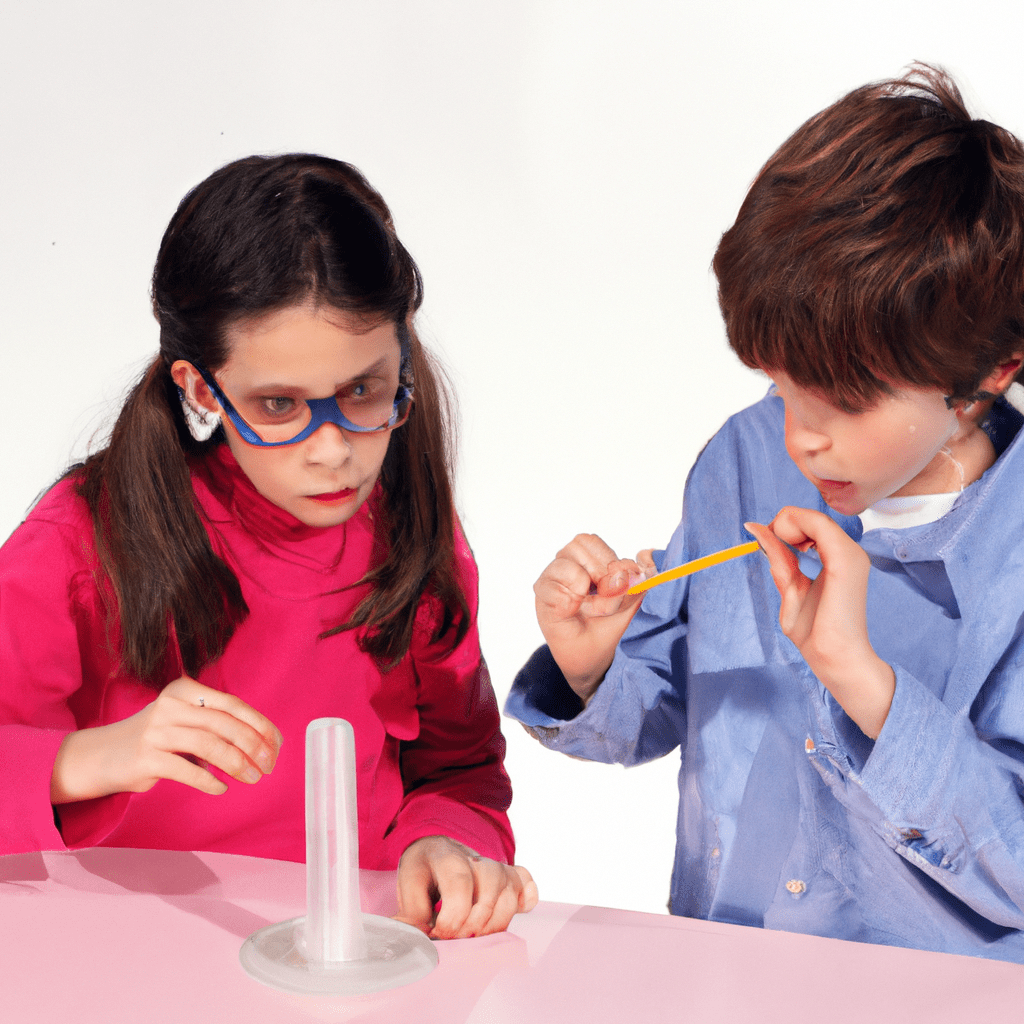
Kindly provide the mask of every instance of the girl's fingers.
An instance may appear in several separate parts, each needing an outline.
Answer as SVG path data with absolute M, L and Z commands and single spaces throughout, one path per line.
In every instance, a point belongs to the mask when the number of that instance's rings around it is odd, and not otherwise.
M 450 920 L 443 914 L 447 906 L 445 889 L 441 889 L 442 911 L 439 915 L 435 931 L 444 928 L 455 933 L 450 937 L 472 937 L 503 929 L 514 914 L 518 901 L 518 892 L 512 892 L 507 916 L 501 926 L 489 927 L 496 913 L 500 917 L 505 908 L 498 909 L 506 893 L 508 866 L 486 858 L 479 858 L 470 862 L 473 888 L 470 894 L 470 911 L 456 927 L 455 919 Z
M 482 923 L 478 923 L 474 916 L 483 903 L 478 903 L 474 908 L 474 913 L 464 927 L 464 932 L 469 935 L 482 936 L 505 931 L 518 910 L 519 893 L 516 888 L 507 884 L 502 884 L 497 893 L 497 897 L 490 905 L 490 912 Z
M 228 790 L 227 784 L 199 765 L 179 755 L 160 751 L 154 754 L 152 770 L 148 783 L 135 790 L 139 792 L 149 790 L 160 778 L 174 781 L 211 795 L 221 795 Z
M 468 937 L 470 933 L 463 927 L 473 910 L 476 891 L 474 853 L 471 857 L 453 853 L 432 862 L 433 871 L 437 892 L 441 903 L 429 937 L 443 939 Z
M 496 898 L 484 897 L 484 884 L 482 879 L 478 879 L 478 901 L 464 927 L 464 931 L 471 931 L 478 936 L 506 930 L 515 914 L 532 910 L 538 901 L 537 887 L 527 870 L 518 866 L 501 864 L 492 861 L 488 862 L 500 870 L 494 875 L 493 884 Z M 484 922 L 480 923 L 486 906 L 490 906 L 490 914 Z M 478 920 L 478 907 L 480 912 Z
M 237 751 L 262 774 L 269 774 L 276 763 L 277 749 L 269 745 L 262 735 L 247 724 L 233 715 L 207 706 L 200 708 L 188 707 L 186 711 L 187 718 L 182 723 L 222 741 L 232 750 Z M 220 763 L 197 751 L 187 751 L 196 754 L 222 768 Z M 227 773 L 237 777 L 235 770 Z
M 526 913 L 532 911 L 536 906 L 539 900 L 539 891 L 536 883 L 533 879 L 531 874 L 526 868 L 519 865 L 513 865 L 513 869 L 519 878 L 522 887 L 519 893 L 518 912 Z
M 187 704 L 197 707 L 211 708 L 222 711 L 243 722 L 260 735 L 275 752 L 279 749 L 282 741 L 281 733 L 272 722 L 238 697 L 204 685 L 188 677 L 181 677 L 167 686 L 162 693 L 173 696 Z
M 483 859 L 473 864 L 476 881 L 476 895 L 473 909 L 463 925 L 459 937 L 486 935 L 506 930 L 515 913 L 532 911 L 538 901 L 538 891 L 530 873 L 523 867 Z
M 174 698 L 173 712 L 165 704 L 161 704 L 161 719 L 170 712 L 174 724 L 186 725 L 213 733 L 242 752 L 262 775 L 274 770 L 281 743 L 281 734 L 271 722 L 237 697 L 205 686 L 184 676 L 167 686 L 160 696 Z M 196 751 L 190 750 L 182 752 L 193 753 L 215 762 Z
M 429 863 L 425 858 L 413 857 L 408 861 L 404 855 L 399 868 L 397 883 L 398 909 L 396 919 L 407 923 L 429 935 L 434 923 L 434 906 L 436 902 L 436 890 L 432 871 Z
M 265 773 L 259 767 L 243 750 L 207 727 L 195 727 L 180 724 L 166 727 L 162 730 L 159 740 L 160 749 L 177 755 L 190 755 L 197 758 L 238 781 L 253 784 L 259 781 Z
M 526 868 L 510 866 L 476 854 L 462 844 L 443 836 L 433 836 L 417 840 L 405 851 L 400 862 L 398 876 L 399 919 L 415 926 L 433 938 L 444 939 L 473 937 L 504 930 L 516 912 L 532 910 L 537 902 L 537 888 Z M 434 908 L 439 899 L 440 906 L 435 917 Z
M 488 858 L 474 857 L 468 861 L 469 875 L 461 871 L 439 872 L 438 879 L 441 907 L 432 934 L 436 938 L 470 938 L 504 930 L 517 911 L 522 883 L 513 868 Z

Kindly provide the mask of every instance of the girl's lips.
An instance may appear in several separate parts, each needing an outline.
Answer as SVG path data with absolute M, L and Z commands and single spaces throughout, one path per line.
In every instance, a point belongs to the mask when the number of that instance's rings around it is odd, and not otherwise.
M 356 490 L 352 488 L 347 488 L 334 492 L 311 495 L 307 496 L 313 500 L 323 503 L 332 503 L 344 501 L 355 495 Z

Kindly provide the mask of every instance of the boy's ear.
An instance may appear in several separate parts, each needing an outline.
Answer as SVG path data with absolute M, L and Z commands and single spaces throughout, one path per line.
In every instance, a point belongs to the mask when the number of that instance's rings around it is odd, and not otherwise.
M 989 392 L 995 395 L 1001 395 L 1012 383 L 1024 364 L 1024 351 L 1016 352 L 1007 360 L 998 364 L 988 376 L 981 383 L 980 390 Z

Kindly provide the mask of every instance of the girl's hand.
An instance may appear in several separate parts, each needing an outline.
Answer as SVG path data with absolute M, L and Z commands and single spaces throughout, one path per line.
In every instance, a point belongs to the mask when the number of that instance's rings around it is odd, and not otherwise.
M 866 606 L 870 562 L 868 556 L 834 521 L 820 512 L 794 507 L 783 508 L 768 527 L 753 523 L 744 524 L 758 541 L 769 561 L 772 577 L 781 597 L 780 624 L 782 631 L 798 648 L 812 671 L 867 736 L 876 739 L 885 721 L 895 689 L 895 678 L 892 668 L 878 657 L 871 645 L 867 631 Z M 797 556 L 786 544 L 803 552 L 815 546 L 823 566 L 814 582 L 800 572 Z
M 146 792 L 161 779 L 170 779 L 212 795 L 224 793 L 228 787 L 202 765 L 211 765 L 241 782 L 253 784 L 274 768 L 281 742 L 281 734 L 269 720 L 236 697 L 208 687 L 186 676 L 169 683 L 152 703 L 124 721 L 69 733 L 58 751 L 51 779 L 51 803 L 60 804 L 123 792 Z
M 653 574 L 655 569 L 650 550 L 639 553 L 636 560 L 618 559 L 614 551 L 595 535 L 579 534 L 561 550 L 534 585 L 538 621 L 552 655 L 572 689 L 586 702 L 593 695 L 612 661 L 617 644 L 642 600 L 642 595 L 627 596 L 626 591 L 631 585 Z
M 524 867 L 507 865 L 481 856 L 462 844 L 444 836 L 430 836 L 414 841 L 403 853 L 398 870 L 398 919 L 417 927 L 431 938 L 444 939 L 475 937 L 505 930 L 515 913 L 532 911 L 538 900 L 537 885 Z M 442 904 L 435 914 L 435 907 L 439 899 Z

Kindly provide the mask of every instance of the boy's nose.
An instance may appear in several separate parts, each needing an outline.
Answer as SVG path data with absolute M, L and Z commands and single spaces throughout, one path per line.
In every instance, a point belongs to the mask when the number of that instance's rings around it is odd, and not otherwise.
M 785 433 L 787 449 L 810 454 L 830 448 L 831 442 L 828 435 L 807 424 L 787 411 L 785 419 Z

